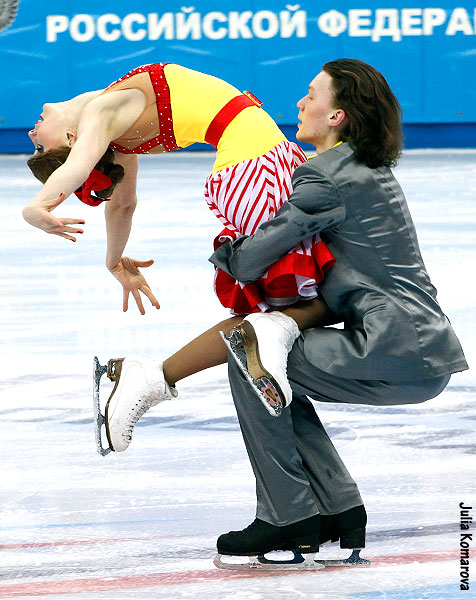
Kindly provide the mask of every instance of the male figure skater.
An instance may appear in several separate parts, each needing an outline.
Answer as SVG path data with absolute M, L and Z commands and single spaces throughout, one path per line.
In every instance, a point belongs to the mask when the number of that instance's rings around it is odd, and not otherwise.
M 287 372 L 294 398 L 278 419 L 269 415 L 251 388 L 235 360 L 229 360 L 229 379 L 241 429 L 257 482 L 257 511 L 255 521 L 245 529 L 221 535 L 216 546 L 221 555 L 255 555 L 281 548 L 314 553 L 324 541 L 340 539 L 341 548 L 362 548 L 365 544 L 366 513 L 356 484 L 352 479 L 328 437 L 308 398 L 328 402 L 360 403 L 378 406 L 419 403 L 435 397 L 444 390 L 452 373 L 468 369 L 462 350 L 448 319 L 441 310 L 421 256 L 414 226 L 402 191 L 390 169 L 400 156 L 402 144 L 400 105 L 382 75 L 366 63 L 348 58 L 327 63 L 309 85 L 309 93 L 299 101 L 299 141 L 314 144 L 318 155 L 296 169 L 293 178 L 293 193 L 274 218 L 262 224 L 254 234 L 222 245 L 211 258 L 211 262 L 243 283 L 257 280 L 267 268 L 305 238 L 318 231 L 337 260 L 318 289 L 330 310 L 330 321 L 337 316 L 345 328 L 319 327 L 302 330 L 287 358 Z M 244 362 L 245 351 L 258 348 L 262 362 L 270 364 L 275 349 L 270 347 L 282 328 L 281 339 L 293 330 L 291 316 L 286 328 L 269 313 L 251 316 L 252 340 L 247 340 L 244 350 L 236 349 Z M 280 367 L 286 377 L 286 356 Z

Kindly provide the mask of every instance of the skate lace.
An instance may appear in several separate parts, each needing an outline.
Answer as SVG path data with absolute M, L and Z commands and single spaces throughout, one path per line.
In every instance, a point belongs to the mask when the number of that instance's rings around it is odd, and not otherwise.
M 135 406 L 132 410 L 130 414 L 126 425 L 123 433 L 123 437 L 126 441 L 130 442 L 132 438 L 132 433 L 135 426 L 140 418 L 151 408 L 152 404 L 151 400 L 142 400 L 137 402 Z
M 242 530 L 234 531 L 229 532 L 228 536 L 229 535 L 234 538 L 239 538 L 243 537 L 247 535 L 254 535 L 260 530 L 260 526 L 256 519 L 252 523 Z

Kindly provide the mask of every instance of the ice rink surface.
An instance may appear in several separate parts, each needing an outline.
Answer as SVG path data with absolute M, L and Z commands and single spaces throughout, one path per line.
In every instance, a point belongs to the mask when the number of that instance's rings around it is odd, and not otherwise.
M 92 417 L 91 376 L 93 354 L 105 363 L 108 358 L 137 353 L 163 358 L 227 314 L 212 292 L 211 241 L 221 227 L 203 200 L 204 181 L 213 164 L 212 154 L 178 153 L 140 159 L 139 202 L 126 255 L 157 262 L 144 273 L 162 305 L 160 312 L 150 308 L 142 317 L 132 305 L 124 315 L 120 286 L 104 267 L 105 233 L 103 210 L 81 205 L 73 195 L 55 214 L 86 219 L 85 233 L 76 244 L 31 228 L 21 218 L 21 209 L 40 189 L 20 156 L 0 156 L 0 304 L 0 430 L 2 452 L 0 494 L 0 598 L 58 598 L 72 600 L 198 599 L 203 600 L 425 600 L 476 599 L 476 541 L 471 541 L 470 591 L 460 591 L 460 503 L 476 508 L 476 382 L 473 370 L 455 375 L 441 397 L 420 405 L 381 408 L 320 404 L 315 407 L 354 478 L 358 481 L 369 515 L 367 548 L 362 554 L 373 562 L 365 568 L 329 569 L 313 573 L 240 573 L 217 570 L 212 563 L 217 535 L 249 524 L 254 517 L 254 484 L 222 366 L 180 382 L 178 400 L 155 407 L 139 424 L 129 451 L 101 458 L 95 451 Z M 457 332 L 471 367 L 475 364 L 476 151 L 407 151 L 396 171 L 410 205 L 428 272 L 439 291 L 439 300 Z M 321 557 L 341 554 L 339 548 L 322 549 Z

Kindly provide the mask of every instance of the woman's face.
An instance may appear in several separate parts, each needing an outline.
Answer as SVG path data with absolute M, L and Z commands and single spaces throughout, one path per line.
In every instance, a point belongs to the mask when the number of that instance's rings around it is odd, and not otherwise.
M 28 135 L 35 146 L 35 154 L 65 145 L 64 134 L 64 119 L 62 113 L 55 104 L 45 104 L 39 121 L 36 122 L 34 129 L 30 130 Z

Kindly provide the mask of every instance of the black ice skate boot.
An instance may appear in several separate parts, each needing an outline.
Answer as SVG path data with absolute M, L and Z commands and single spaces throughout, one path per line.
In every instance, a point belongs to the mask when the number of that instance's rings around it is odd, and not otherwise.
M 367 515 L 364 506 L 361 505 L 356 507 L 335 515 L 321 515 L 321 526 L 320 543 L 323 544 L 329 541 L 334 542 L 340 540 L 340 547 L 347 549 L 359 549 L 365 547 L 365 530 L 367 522 Z
M 320 514 L 289 525 L 278 527 L 256 518 L 248 527 L 240 531 L 232 531 L 219 537 L 217 541 L 217 550 L 220 555 L 249 556 L 262 555 L 275 550 L 292 550 L 301 554 L 317 552 L 319 547 Z

